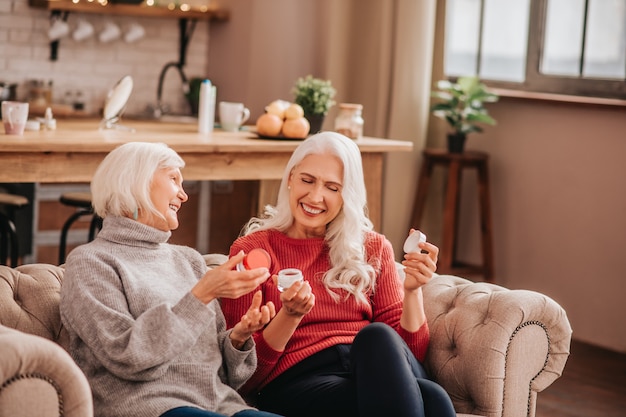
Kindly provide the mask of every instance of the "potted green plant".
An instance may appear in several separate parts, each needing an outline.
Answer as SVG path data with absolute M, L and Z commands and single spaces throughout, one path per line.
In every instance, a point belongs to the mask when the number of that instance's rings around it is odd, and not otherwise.
M 315 78 L 311 75 L 302 78 L 298 78 L 292 90 L 295 97 L 294 102 L 302 107 L 304 112 L 304 117 L 310 122 L 310 133 L 316 133 L 320 131 L 325 117 L 330 109 L 335 103 L 333 99 L 336 93 L 335 89 L 331 84 L 330 80 L 326 80 Z
M 431 96 L 441 100 L 431 106 L 431 111 L 435 116 L 444 119 L 453 130 L 447 135 L 449 153 L 463 153 L 464 147 L 467 135 L 474 132 L 482 132 L 483 130 L 480 124 L 495 125 L 496 121 L 489 115 L 487 110 L 484 106 L 485 103 L 498 101 L 499 96 L 489 91 L 485 85 L 475 76 L 465 76 L 457 79 L 456 83 L 446 80 L 437 81 L 438 90 L 432 91 Z

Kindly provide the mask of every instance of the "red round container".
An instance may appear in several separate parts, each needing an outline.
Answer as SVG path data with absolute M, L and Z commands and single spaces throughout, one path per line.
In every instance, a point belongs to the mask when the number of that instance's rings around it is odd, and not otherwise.
M 251 250 L 237 266 L 237 269 L 241 271 L 264 267 L 269 269 L 271 265 L 271 258 L 268 252 L 260 248 L 256 248 Z

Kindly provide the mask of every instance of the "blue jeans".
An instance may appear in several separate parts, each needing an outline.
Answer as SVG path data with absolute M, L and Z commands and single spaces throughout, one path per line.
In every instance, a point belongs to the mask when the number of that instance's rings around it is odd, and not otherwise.
M 162 414 L 160 417 L 230 417 L 225 415 L 193 407 L 177 407 Z M 272 413 L 261 411 L 248 409 L 236 413 L 231 417 L 282 417 Z
M 383 416 L 406 417 L 456 417 L 451 400 L 443 388 L 428 378 L 425 370 L 396 331 L 386 324 L 372 323 L 359 332 L 351 345 L 338 345 L 317 353 L 295 365 L 265 387 L 257 397 L 257 408 L 290 417 L 374 417 Z

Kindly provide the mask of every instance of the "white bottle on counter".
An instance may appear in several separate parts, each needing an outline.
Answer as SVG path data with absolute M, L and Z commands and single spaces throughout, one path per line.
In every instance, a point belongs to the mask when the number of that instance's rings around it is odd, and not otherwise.
M 212 85 L 210 80 L 206 79 L 202 81 L 200 88 L 198 114 L 198 132 L 204 134 L 213 132 L 215 109 L 216 87 Z
M 56 120 L 53 116 L 51 107 L 47 107 L 44 116 L 43 122 L 44 126 L 44 130 L 56 130 Z

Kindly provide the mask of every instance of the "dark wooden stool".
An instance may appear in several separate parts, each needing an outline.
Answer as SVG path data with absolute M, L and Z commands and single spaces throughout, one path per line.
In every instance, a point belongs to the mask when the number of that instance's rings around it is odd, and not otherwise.
M 444 150 L 428 149 L 423 151 L 423 161 L 417 187 L 414 204 L 411 227 L 419 228 L 423 213 L 433 169 L 437 164 L 448 168 L 448 172 L 443 221 L 442 245 L 439 254 L 438 273 L 445 274 L 466 275 L 481 274 L 486 281 L 492 281 L 494 272 L 493 248 L 488 165 L 488 156 L 485 152 L 469 151 L 462 153 L 449 153 Z M 459 205 L 462 170 L 466 168 L 476 168 L 478 176 L 478 194 L 480 210 L 481 247 L 482 255 L 482 265 L 473 265 L 459 261 L 456 257 L 456 249 L 458 233 Z
M 14 267 L 18 266 L 19 252 L 19 245 L 17 229 L 14 222 L 15 210 L 20 208 L 29 204 L 29 200 L 24 196 L 7 193 L 0 193 L 0 205 L 6 208 L 6 212 L 0 212 L 0 264 L 6 264 L 7 257 L 10 257 L 10 266 Z
M 68 218 L 62 227 L 59 248 L 59 265 L 64 264 L 67 250 L 67 237 L 70 228 L 75 221 L 84 216 L 92 216 L 89 229 L 88 242 L 92 241 L 95 238 L 96 232 L 100 230 L 102 226 L 102 219 L 94 213 L 91 198 L 91 193 L 87 192 L 68 192 L 61 195 L 60 202 L 65 205 L 76 207 L 77 211 Z

